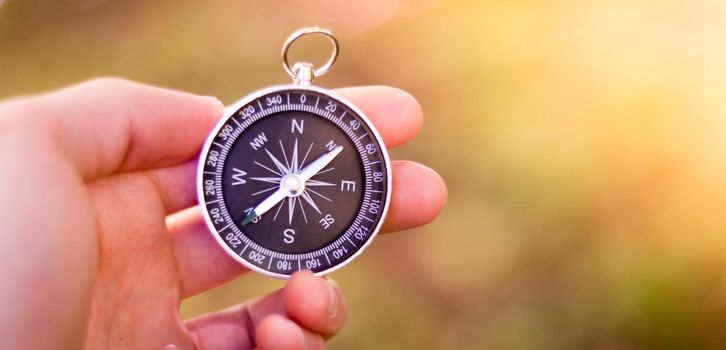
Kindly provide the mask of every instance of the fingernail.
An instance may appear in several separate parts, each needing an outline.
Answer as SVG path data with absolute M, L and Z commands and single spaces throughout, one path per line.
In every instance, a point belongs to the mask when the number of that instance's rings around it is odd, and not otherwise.
M 215 104 L 221 106 L 223 106 L 223 104 L 217 97 L 213 96 L 201 96 L 201 98 L 206 100 L 210 102 L 211 104 Z
M 200 98 L 206 99 L 212 101 L 219 101 L 219 99 L 215 96 L 207 95 L 203 95 L 199 97 L 202 97 Z
M 324 277 L 324 280 L 328 289 L 329 297 L 329 318 L 333 318 L 337 315 L 338 309 L 338 290 L 339 288 L 336 282 L 331 279 L 327 277 Z

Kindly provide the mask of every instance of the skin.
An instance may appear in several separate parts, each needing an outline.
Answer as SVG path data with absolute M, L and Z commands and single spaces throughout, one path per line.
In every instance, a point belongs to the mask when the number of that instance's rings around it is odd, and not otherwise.
M 342 329 L 347 312 L 342 291 L 333 280 L 303 271 L 294 274 L 282 289 L 231 308 L 185 321 L 180 318 L 179 307 L 182 300 L 219 285 L 247 271 L 224 252 L 210 234 L 195 203 L 196 158 L 207 135 L 222 114 L 223 107 L 218 99 L 147 86 L 119 79 L 103 78 L 49 93 L 0 101 L 0 280 L 0 338 L 8 349 L 262 349 L 325 349 L 325 340 Z M 391 207 L 383 231 L 391 232 L 425 224 L 436 217 L 446 201 L 446 186 L 435 172 L 417 163 L 393 162 L 393 187 Z M 389 148 L 410 140 L 422 126 L 421 106 L 406 92 L 389 87 L 360 87 L 337 90 L 370 116 Z

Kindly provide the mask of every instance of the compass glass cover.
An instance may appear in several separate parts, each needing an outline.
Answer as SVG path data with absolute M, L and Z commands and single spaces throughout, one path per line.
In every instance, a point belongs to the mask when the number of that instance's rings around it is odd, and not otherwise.
M 200 197 L 207 222 L 217 239 L 237 260 L 254 269 L 273 276 L 284 277 L 301 268 L 318 272 L 329 271 L 348 261 L 364 248 L 380 227 L 389 199 L 389 172 L 386 151 L 373 128 L 355 109 L 326 93 L 314 89 L 282 88 L 248 100 L 219 124 L 205 146 L 200 167 Z

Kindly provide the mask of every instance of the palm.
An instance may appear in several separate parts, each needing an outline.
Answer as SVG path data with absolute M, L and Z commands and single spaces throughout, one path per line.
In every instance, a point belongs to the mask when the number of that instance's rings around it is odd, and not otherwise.
M 89 186 L 99 222 L 98 234 L 101 252 L 97 278 L 93 293 L 88 344 L 90 349 L 117 348 L 125 344 L 140 349 L 161 349 L 170 344 L 177 345 L 181 349 L 193 347 L 193 343 L 184 326 L 178 311 L 181 300 L 181 284 L 173 250 L 165 222 L 166 211 L 153 182 L 144 174 L 131 174 L 103 180 Z

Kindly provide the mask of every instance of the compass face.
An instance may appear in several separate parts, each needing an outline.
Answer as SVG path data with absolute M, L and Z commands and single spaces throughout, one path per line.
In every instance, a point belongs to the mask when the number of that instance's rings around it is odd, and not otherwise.
M 353 106 L 321 89 L 295 86 L 282 86 L 244 99 L 234 106 L 235 110 L 218 124 L 208 140 L 201 155 L 199 173 L 199 196 L 208 226 L 226 251 L 243 264 L 265 274 L 284 278 L 301 268 L 323 273 L 337 269 L 361 252 L 379 230 L 386 212 L 390 196 L 390 168 L 386 151 L 378 134 L 364 115 Z

